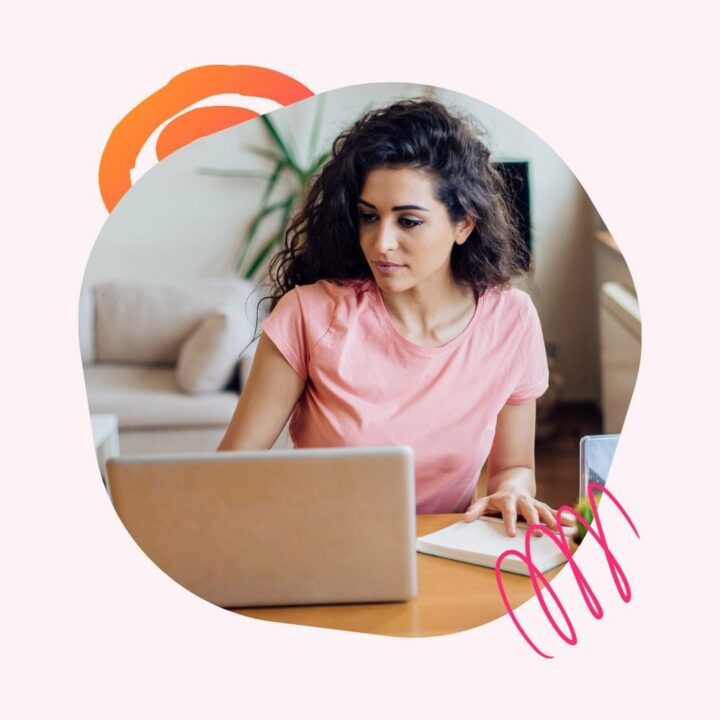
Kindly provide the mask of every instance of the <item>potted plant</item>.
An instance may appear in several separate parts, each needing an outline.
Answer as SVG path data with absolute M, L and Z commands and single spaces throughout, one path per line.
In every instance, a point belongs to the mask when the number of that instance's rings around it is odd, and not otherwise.
M 266 114 L 259 117 L 268 133 L 269 147 L 251 147 L 250 151 L 272 163 L 266 172 L 239 170 L 222 170 L 207 168 L 201 170 L 204 174 L 227 177 L 260 179 L 265 182 L 259 209 L 250 220 L 240 251 L 235 263 L 235 272 L 243 278 L 254 279 L 272 254 L 282 243 L 290 218 L 303 203 L 311 180 L 328 158 L 329 151 L 317 153 L 317 141 L 322 118 L 323 98 L 318 99 L 318 109 L 313 120 L 308 156 L 309 160 L 305 163 L 299 162 L 288 138 L 283 136 L 274 122 Z M 259 232 L 265 221 L 275 220 L 274 229 L 266 236 L 260 237 Z M 281 188 L 285 191 L 279 198 L 276 190 Z
M 594 515 L 589 496 L 581 499 L 575 504 L 574 509 L 589 525 L 594 521 Z M 579 520 L 576 525 L 576 529 L 571 538 L 571 547 L 574 552 L 587 534 L 587 529 Z M 596 494 L 594 498 L 596 506 L 599 504 L 600 496 Z

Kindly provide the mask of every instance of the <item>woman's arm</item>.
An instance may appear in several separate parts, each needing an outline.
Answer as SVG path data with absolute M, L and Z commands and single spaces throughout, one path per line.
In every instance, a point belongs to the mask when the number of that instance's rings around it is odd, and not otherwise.
M 508 535 L 515 536 L 518 513 L 531 525 L 542 521 L 555 531 L 558 527 L 551 507 L 534 499 L 536 490 L 534 453 L 536 406 L 535 400 L 521 404 L 506 404 L 498 415 L 494 441 L 488 460 L 488 495 L 474 502 L 465 513 L 464 520 L 469 522 L 488 512 L 502 512 Z
M 271 448 L 277 439 L 291 414 L 305 387 L 305 382 L 292 368 L 271 340 L 266 335 L 261 335 L 248 381 L 242 391 L 235 411 L 218 450 L 255 450 Z

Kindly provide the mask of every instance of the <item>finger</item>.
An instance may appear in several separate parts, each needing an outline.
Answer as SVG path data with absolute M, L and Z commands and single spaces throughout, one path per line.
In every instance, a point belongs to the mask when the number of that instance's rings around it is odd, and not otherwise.
M 503 508 L 502 512 L 506 531 L 509 536 L 516 537 L 517 513 L 514 500 L 509 499 L 503 504 Z
M 486 512 L 489 504 L 489 497 L 483 497 L 470 505 L 463 516 L 463 520 L 466 522 L 470 522 L 475 520 Z
M 530 498 L 522 497 L 518 499 L 518 506 L 521 513 L 529 525 L 538 524 L 540 521 L 538 513 L 535 507 L 535 501 Z M 541 531 L 536 528 L 533 532 L 533 536 L 538 537 L 542 535 Z
M 567 512 L 562 512 L 560 518 L 561 524 L 565 526 L 574 526 L 577 522 L 577 518 L 571 513 Z M 553 511 L 555 515 L 557 511 Z
M 542 521 L 552 530 L 557 531 L 558 527 L 555 517 L 555 511 L 546 504 L 544 503 L 537 503 L 537 510 Z

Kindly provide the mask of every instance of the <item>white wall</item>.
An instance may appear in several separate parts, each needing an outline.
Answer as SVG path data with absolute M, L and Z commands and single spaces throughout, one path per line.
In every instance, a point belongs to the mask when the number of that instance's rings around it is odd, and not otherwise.
M 593 235 L 595 216 L 592 204 L 572 172 L 555 152 L 528 128 L 499 110 L 477 100 L 446 91 L 438 91 L 436 97 L 446 104 L 471 111 L 477 117 L 488 132 L 494 160 L 529 160 L 529 174 L 532 234 L 535 263 L 535 274 L 528 286 L 541 318 L 546 341 L 553 344 L 558 368 L 565 380 L 563 398 L 567 400 L 599 399 L 598 321 L 594 274 Z
M 251 120 L 197 141 L 177 151 L 152 168 L 136 182 L 115 208 L 101 231 L 87 265 L 84 282 L 90 284 L 107 279 L 131 279 L 139 281 L 179 280 L 230 275 L 250 219 L 258 210 L 263 188 L 263 181 L 202 175 L 200 168 L 258 170 L 268 170 L 268 162 L 250 152 L 249 147 L 268 145 L 265 129 L 260 120 Z M 324 121 L 318 143 L 320 147 L 328 146 L 336 135 L 371 105 L 383 105 L 399 98 L 424 94 L 423 85 L 375 84 L 342 89 L 325 95 Z M 272 112 L 273 121 L 293 136 L 300 158 L 309 143 L 318 98 L 314 97 Z
M 259 120 L 252 120 L 195 142 L 168 157 L 144 174 L 118 204 L 102 229 L 89 260 L 84 281 L 87 285 L 110 279 L 161 282 L 230 275 L 250 218 L 257 210 L 263 183 L 252 180 L 201 175 L 200 167 L 267 170 L 267 163 L 248 151 L 250 145 L 267 145 L 264 127 Z M 530 161 L 531 205 L 536 274 L 529 288 L 539 311 L 547 341 L 555 345 L 558 367 L 565 379 L 564 399 L 598 399 L 597 303 L 594 292 L 592 227 L 593 207 L 571 171 L 547 145 L 524 126 L 493 107 L 456 93 L 408 84 L 372 84 L 341 89 L 326 94 L 320 146 L 324 147 L 345 127 L 370 106 L 378 106 L 403 97 L 429 95 L 458 108 L 470 110 L 489 131 L 494 158 Z M 319 96 L 273 112 L 273 121 L 292 134 L 299 156 L 307 146 Z

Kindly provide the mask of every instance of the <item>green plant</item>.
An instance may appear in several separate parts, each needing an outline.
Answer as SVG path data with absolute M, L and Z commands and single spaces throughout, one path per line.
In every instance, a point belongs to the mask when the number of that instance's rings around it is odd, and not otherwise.
M 575 510 L 588 524 L 592 524 L 594 519 L 594 515 L 591 503 L 589 497 L 579 499 L 574 508 Z M 579 544 L 588 532 L 583 524 L 578 521 L 577 525 L 577 529 L 573 537 L 574 541 Z M 596 505 L 599 504 L 600 496 L 596 494 L 594 498 Z
M 261 118 L 269 137 L 271 147 L 250 147 L 251 152 L 272 162 L 272 169 L 266 172 L 258 172 L 239 170 L 225 170 L 203 169 L 203 173 L 226 177 L 239 177 L 265 180 L 265 185 L 259 210 L 250 220 L 235 266 L 235 272 L 246 278 L 253 278 L 276 248 L 282 243 L 290 218 L 303 203 L 312 177 L 318 172 L 329 156 L 329 152 L 316 153 L 317 141 L 322 118 L 323 98 L 319 98 L 311 134 L 307 163 L 298 162 L 289 138 L 284 138 L 275 123 L 265 114 Z M 267 236 L 260 238 L 259 233 L 261 227 L 273 218 L 276 222 L 273 231 Z M 283 188 L 285 194 L 278 198 L 275 190 Z

